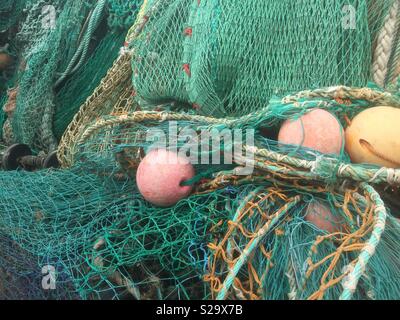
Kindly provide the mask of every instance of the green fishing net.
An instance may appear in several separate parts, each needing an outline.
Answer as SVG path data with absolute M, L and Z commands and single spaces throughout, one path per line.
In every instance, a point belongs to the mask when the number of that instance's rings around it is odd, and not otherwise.
M 179 132 L 188 127 L 198 132 L 202 130 L 223 129 L 220 124 L 211 124 L 204 120 L 184 119 L 171 122 L 143 117 L 132 122 L 122 116 L 121 121 L 112 121 L 113 117 L 105 118 L 104 123 L 87 130 L 82 138 L 75 156 L 75 165 L 70 169 L 50 171 L 4 173 L 0 175 L 0 232 L 8 236 L 24 250 L 38 259 L 38 268 L 57 260 L 64 274 L 73 284 L 73 290 L 83 299 L 206 299 L 215 298 L 238 299 L 305 299 L 309 298 L 338 299 L 346 286 L 347 278 L 374 231 L 383 234 L 352 296 L 356 299 L 394 299 L 400 296 L 397 248 L 400 227 L 394 218 L 375 210 L 381 205 L 370 187 L 353 186 L 341 191 L 322 182 L 289 178 L 279 174 L 257 172 L 252 176 L 237 176 L 234 172 L 235 165 L 228 163 L 195 166 L 197 175 L 190 183 L 195 185 L 194 193 L 171 208 L 157 208 L 145 201 L 137 190 L 135 175 L 141 157 L 150 150 L 155 141 L 146 137 L 153 132 L 153 137 L 163 134 L 170 140 L 170 126 L 174 124 Z M 325 204 L 344 225 L 343 233 L 328 234 L 305 219 L 309 204 L 316 201 Z M 272 142 L 257 136 L 256 145 L 266 149 Z M 213 156 L 213 151 L 202 149 L 201 155 Z M 376 230 L 381 218 L 386 230 Z M 188 142 L 184 139 L 178 143 L 182 148 Z M 232 270 L 236 270 L 232 282 L 227 280 L 232 275 Z
M 113 0 L 108 2 L 108 7 L 109 15 L 108 19 L 108 23 L 112 28 L 117 29 L 127 30 L 132 26 L 135 21 L 137 12 L 139 11 L 142 4 L 144 0 L 133 0 L 129 1 L 119 0 Z
M 144 28 L 131 43 L 133 82 L 137 100 L 144 109 L 156 105 L 158 112 L 111 115 L 86 124 L 71 147 L 71 168 L 59 170 L 1 172 L 0 177 L 0 238 L 4 244 L 0 249 L 0 298 L 102 299 L 400 299 L 398 243 L 400 226 L 383 204 L 371 186 L 338 179 L 322 166 L 305 171 L 258 157 L 254 174 L 238 175 L 238 164 L 222 160 L 224 153 L 235 145 L 226 140 L 216 149 L 210 148 L 210 140 L 194 140 L 200 133 L 239 129 L 243 142 L 249 129 L 255 130 L 254 145 L 261 149 L 279 153 L 280 158 L 295 154 L 305 162 L 323 158 L 318 152 L 293 146 L 279 146 L 265 130 L 276 130 L 283 120 L 296 118 L 316 107 L 332 111 L 342 122 L 366 108 L 385 102 L 399 106 L 395 97 L 365 90 L 365 96 L 342 87 L 344 98 L 329 90 L 305 91 L 283 99 L 275 97 L 300 90 L 339 84 L 364 87 L 371 78 L 370 67 L 374 42 L 393 1 L 302 1 L 270 0 L 246 1 L 148 0 Z M 120 47 L 124 28 L 133 21 L 139 2 L 71 2 L 55 2 L 58 21 L 66 22 L 48 30 L 37 30 L 43 0 L 31 6 L 19 35 L 27 65 L 19 82 L 20 91 L 13 123 L 15 138 L 38 148 L 52 149 L 73 115 L 103 76 Z M 194 186 L 193 193 L 170 208 L 158 208 L 145 201 L 138 191 L 135 176 L 140 161 L 164 135 L 170 149 L 174 141 L 196 158 L 220 160 L 210 165 L 195 164 L 196 177 L 183 183 Z M 311 204 L 323 204 L 340 223 L 340 228 L 333 233 L 322 230 L 306 219 Z M 42 270 L 47 267 L 56 269 L 56 291 L 41 289 Z M 91 21 L 97 26 L 96 30 L 121 30 L 106 35 L 94 49 L 85 38 L 97 34 L 89 32 Z M 343 5 L 354 5 L 356 29 L 343 28 Z M 343 152 L 340 156 L 326 155 L 323 159 L 349 164 L 349 158 Z M 103 110 L 112 109 L 105 96 L 97 106 Z M 106 21 L 94 18 L 104 3 Z M 181 134 L 181 140 L 175 141 L 172 126 Z M 195 117 L 199 112 L 216 118 Z M 82 59 L 92 51 L 91 59 Z M 240 118 L 224 117 L 246 115 Z
M 120 49 L 124 41 L 125 36 L 125 32 L 119 33 L 110 33 L 101 41 L 93 55 L 73 76 L 68 79 L 62 87 L 55 98 L 55 103 L 56 109 L 53 123 L 55 136 L 60 140 L 70 122 L 80 107 L 90 95 L 98 85 L 117 57 Z
M 10 118 L 14 137 L 13 141 L 27 144 L 34 149 L 47 151 L 55 149 L 59 140 L 79 108 L 98 85 L 118 55 L 120 49 L 124 44 L 125 36 L 140 7 L 141 1 L 130 2 L 108 1 L 82 1 L 68 2 L 55 0 L 51 1 L 38 0 L 25 2 L 24 12 L 16 38 L 20 60 L 19 82 L 14 84 L 18 89 L 18 97 L 15 111 Z
M 0 33 L 4 32 L 18 23 L 18 19 L 19 19 L 22 13 L 22 11 L 26 2 L 31 2 L 28 0 L 3 0 L 0 4 L 0 14 L 1 18 L 0 23 Z
M 94 91 L 106 74 L 118 56 L 120 49 L 123 45 L 127 31 L 133 23 L 143 1 L 122 1 L 114 0 L 107 2 L 108 8 L 107 28 L 103 25 L 99 32 L 99 37 L 105 34 L 101 41 L 97 46 L 87 62 L 75 73 L 69 78 L 58 92 L 55 101 L 56 108 L 53 125 L 56 138 L 60 140 L 71 120 L 85 101 Z
M 335 85 L 364 86 L 371 78 L 372 54 L 376 37 L 393 1 L 353 1 L 349 0 L 319 1 L 262 0 L 254 1 L 202 1 L 178 0 L 169 2 L 152 0 L 147 5 L 147 20 L 142 35 L 132 42 L 133 54 L 132 65 L 133 73 L 133 86 L 137 92 L 138 100 L 142 105 L 152 105 L 170 101 L 180 101 L 192 106 L 202 114 L 222 117 L 246 114 L 264 107 L 272 96 L 286 94 L 303 90 Z
M 74 61 L 87 54 L 88 44 L 86 39 L 79 44 L 80 30 L 90 10 L 88 3 L 83 1 L 74 2 L 54 1 L 48 15 L 43 17 L 42 6 L 34 7 L 27 17 L 27 21 L 20 32 L 21 43 L 27 40 L 28 44 L 22 57 L 26 62 L 26 67 L 18 84 L 19 90 L 16 108 L 12 121 L 13 131 L 16 141 L 30 145 L 39 149 L 52 150 L 57 146 L 52 130 L 52 119 L 54 115 L 54 89 L 56 81 L 70 72 L 68 65 Z M 92 25 L 90 31 L 85 34 L 90 36 L 99 21 L 101 12 L 97 12 L 96 25 Z M 39 21 L 33 24 L 28 23 L 32 19 L 36 20 L 39 16 Z M 48 20 L 45 25 L 41 25 L 46 16 Z M 31 34 L 34 40 L 29 39 Z

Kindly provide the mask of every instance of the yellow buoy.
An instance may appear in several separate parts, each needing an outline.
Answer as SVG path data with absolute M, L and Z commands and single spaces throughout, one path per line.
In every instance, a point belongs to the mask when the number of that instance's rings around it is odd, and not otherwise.
M 363 163 L 376 165 L 391 168 L 400 168 L 400 109 L 386 106 L 381 106 L 368 109 L 362 112 L 355 117 L 350 125 L 346 130 L 346 150 L 354 163 Z

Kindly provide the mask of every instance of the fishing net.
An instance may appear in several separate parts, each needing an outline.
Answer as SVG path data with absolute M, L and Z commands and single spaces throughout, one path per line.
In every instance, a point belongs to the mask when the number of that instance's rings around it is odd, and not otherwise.
M 0 237 L 2 244 L 0 248 L 0 300 L 56 300 L 79 299 L 79 296 L 75 293 L 70 279 L 66 277 L 57 261 L 47 261 L 43 258 L 36 257 L 28 252 L 24 251 L 19 245 L 8 238 L 7 236 L 1 235 Z M 54 275 L 57 274 L 57 285 L 50 290 L 46 286 L 49 281 L 43 281 L 44 277 L 49 275 L 49 265 L 54 269 Z
M 140 105 L 140 109 L 160 109 L 160 105 L 164 105 L 169 102 L 172 110 L 180 110 L 191 113 L 199 113 L 198 104 L 193 103 L 194 108 L 187 108 L 192 102 L 185 93 L 189 87 L 184 79 L 188 70 L 183 57 L 191 47 L 184 45 L 193 40 L 193 29 L 184 18 L 182 11 L 197 10 L 197 2 L 190 7 L 191 1 L 176 1 L 172 3 L 153 0 L 144 2 L 141 11 L 135 23 L 130 30 L 126 40 L 129 50 L 123 52 L 118 60 L 99 86 L 88 100 L 81 108 L 61 139 L 58 155 L 61 163 L 66 167 L 71 165 L 71 156 L 80 134 L 88 124 L 95 120 L 97 116 L 121 112 L 120 106 L 122 101 L 125 110 L 134 111 Z M 262 68 L 266 55 L 261 51 L 264 47 L 257 51 L 244 49 L 240 51 L 231 49 L 227 44 L 222 43 L 214 49 L 229 47 L 231 53 L 237 53 L 237 58 L 241 61 L 254 61 L 253 65 L 260 69 L 257 74 L 261 80 L 254 79 L 250 81 L 245 70 L 240 69 L 244 63 L 232 63 L 231 58 L 224 62 L 223 57 L 216 59 L 213 53 L 208 56 L 216 66 L 209 72 L 215 72 L 215 80 L 221 88 L 215 89 L 210 81 L 203 85 L 200 77 L 193 81 L 193 85 L 204 87 L 202 100 L 206 98 L 216 90 L 232 96 L 215 99 L 207 102 L 205 108 L 213 108 L 213 112 L 200 112 L 207 115 L 218 116 L 218 111 L 213 107 L 213 103 L 218 100 L 225 106 L 229 100 L 236 99 L 233 95 L 240 95 L 247 101 L 241 100 L 237 104 L 240 108 L 239 114 L 248 114 L 250 110 L 243 107 L 250 105 L 252 112 L 264 108 L 273 94 L 282 96 L 283 92 L 295 92 L 299 86 L 289 87 L 289 82 L 283 85 L 284 90 L 271 92 L 267 78 L 272 79 L 269 74 L 271 69 Z M 335 34 L 336 28 L 323 28 L 320 33 L 325 32 L 335 38 L 336 42 L 328 41 L 332 52 L 346 53 L 352 57 L 354 50 L 344 49 L 344 45 L 350 46 L 346 41 L 352 41 L 357 48 L 362 59 L 356 58 L 346 66 L 345 77 L 351 77 L 351 72 L 347 72 L 348 69 L 354 71 L 354 79 L 364 74 L 359 67 L 364 61 L 365 76 L 363 81 L 353 81 L 365 85 L 372 75 L 370 71 L 372 50 L 377 50 L 378 34 L 383 33 L 386 19 L 393 5 L 392 1 L 382 2 L 370 1 L 359 5 L 366 10 L 356 10 L 358 14 L 366 14 L 369 18 L 363 20 L 364 29 L 340 28 L 340 34 Z M 316 58 L 315 65 L 304 63 L 315 58 L 314 51 L 308 51 L 312 47 L 302 43 L 303 36 L 295 38 L 294 34 L 291 43 L 307 46 L 304 52 L 304 59 L 300 59 L 300 63 L 315 69 L 313 78 L 320 79 L 324 74 L 328 75 L 337 74 L 327 68 L 334 60 L 340 65 L 347 61 L 341 54 L 329 63 L 320 63 L 324 59 Z M 261 24 L 271 20 L 271 25 L 276 25 L 275 20 L 267 14 L 274 5 L 279 6 L 281 2 L 264 1 L 258 5 L 263 9 L 251 11 L 266 15 L 263 19 L 247 19 L 251 21 L 259 21 L 260 27 L 267 28 Z M 337 23 L 341 25 L 346 21 L 343 8 L 348 5 L 351 14 L 352 2 L 344 3 L 337 1 L 331 4 L 326 10 L 327 14 L 335 7 Z M 243 92 L 240 87 L 231 87 L 224 77 L 228 79 L 237 86 L 244 83 L 251 84 L 259 82 L 264 94 L 254 90 Z M 199 23 L 197 28 L 203 30 L 197 38 L 206 44 L 213 38 L 208 35 L 208 30 L 205 22 Z M 133 72 L 133 88 L 126 83 L 122 76 L 132 73 L 126 62 L 127 56 L 133 54 L 132 68 Z M 329 82 L 319 82 L 314 80 L 312 85 L 302 80 L 297 82 L 304 88 L 316 87 L 321 83 L 336 84 L 346 82 L 339 80 Z M 281 3 L 282 16 L 286 15 L 286 10 L 303 9 L 302 5 Z M 227 11 L 232 11 L 229 18 L 233 19 L 236 12 L 245 7 L 234 3 L 229 3 Z M 221 25 L 220 29 L 216 28 L 216 32 L 225 28 L 229 31 L 228 16 L 225 20 L 218 16 Z M 216 68 L 226 66 L 228 72 L 233 64 L 237 77 Z M 364 37 L 368 39 L 368 45 L 356 45 L 356 40 Z M 276 37 L 268 42 L 259 41 L 259 44 L 282 41 L 280 32 Z M 276 73 L 284 76 L 286 68 L 276 66 Z M 229 41 L 232 37 L 223 34 L 217 39 Z M 206 61 L 196 60 L 201 67 L 211 65 Z M 199 21 L 208 21 L 206 16 L 199 13 L 198 17 Z M 285 64 L 295 58 L 285 56 L 282 60 Z M 151 99 L 143 98 L 142 89 L 146 91 L 147 96 L 155 95 Z M 250 34 L 255 30 L 254 26 L 243 31 Z M 314 2 L 308 2 L 307 6 L 317 6 L 322 4 Z M 254 51 L 253 60 L 249 60 L 248 53 Z M 195 44 L 196 52 L 201 52 L 199 44 Z M 236 28 L 236 21 L 235 28 L 232 34 L 239 33 L 240 28 Z M 392 29 L 391 34 L 386 36 L 392 37 L 397 33 Z M 286 49 L 280 51 L 288 53 L 288 45 L 284 43 Z M 236 114 L 234 112 L 225 112 L 224 116 Z M 322 18 L 309 19 L 304 17 L 308 22 L 317 20 Z M 280 29 L 285 29 L 289 23 L 281 22 L 284 26 Z M 268 50 L 274 50 L 276 45 L 270 45 Z M 288 31 L 287 36 L 289 40 L 293 33 Z M 306 34 L 311 34 L 314 27 L 310 28 Z M 297 53 L 302 51 L 297 48 L 292 51 Z M 290 77 L 300 72 L 288 73 Z M 265 37 L 273 37 L 270 33 L 266 33 Z M 132 102 L 131 94 L 135 97 L 135 103 Z M 311 78 L 308 71 L 303 73 Z M 379 55 L 375 54 L 374 60 L 378 59 Z M 336 18 L 332 13 L 331 21 Z M 279 56 L 270 55 L 278 60 Z M 281 17 L 275 13 L 269 15 Z M 325 48 L 320 48 L 320 52 L 324 52 Z M 310 8 L 310 15 L 315 13 Z M 298 65 L 295 70 L 302 70 Z M 314 41 L 316 46 L 321 42 Z M 321 28 L 327 24 L 319 24 Z M 128 99 L 130 107 L 125 103 Z M 361 24 L 355 20 L 356 25 Z M 299 29 L 297 25 L 292 27 Z M 320 77 L 322 68 L 324 71 Z
M 77 112 L 87 99 L 95 90 L 105 76 L 117 58 L 124 41 L 127 31 L 131 27 L 135 20 L 141 4 L 142 0 L 137 1 L 111 1 L 107 3 L 108 7 L 108 28 L 100 31 L 106 34 L 99 44 L 87 63 L 78 70 L 65 84 L 57 95 L 55 103 L 56 105 L 56 112 L 54 120 L 54 129 L 57 139 L 60 140 L 66 129 Z
M 36 150 L 52 151 L 57 147 L 58 141 L 80 107 L 99 84 L 117 57 L 127 32 L 136 17 L 141 1 L 125 3 L 118 1 L 82 1 L 67 3 L 63 1 L 40 1 L 26 1 L 24 9 L 24 17 L 21 21 L 16 38 L 20 60 L 20 68 L 18 84 L 19 91 L 16 108 L 10 120 L 12 128 L 14 142 L 24 143 Z
M 117 57 L 125 36 L 124 32 L 117 34 L 111 33 L 104 38 L 98 46 L 89 61 L 72 76 L 59 91 L 55 99 L 56 112 L 54 118 L 54 132 L 57 139 L 60 139 L 76 113 L 78 112 L 80 107 L 96 88 L 111 66 Z
M 58 159 L 63 167 L 67 167 L 71 166 L 72 158 L 75 148 L 77 140 L 86 127 L 99 117 L 105 115 L 123 113 L 129 111 L 134 111 L 139 107 L 134 101 L 135 94 L 131 82 L 132 71 L 130 62 L 131 58 L 131 52 L 125 47 L 120 54 L 99 85 L 81 107 L 67 128 L 59 143 L 58 152 Z M 144 0 L 142 6 L 137 15 L 135 22 L 128 32 L 125 43 L 127 47 L 134 38 L 140 35 L 145 22 L 145 10 L 149 0 Z
M 259 158 L 254 174 L 241 176 L 236 172 L 238 164 L 224 163 L 209 165 L 196 165 L 197 176 L 189 183 L 195 186 L 195 193 L 170 208 L 157 208 L 145 201 L 136 189 L 135 172 L 142 156 L 150 150 L 155 141 L 145 138 L 153 132 L 153 138 L 163 133 L 170 139 L 170 126 L 175 125 L 178 130 L 192 128 L 197 134 L 202 130 L 223 130 L 223 120 L 176 114 L 174 119 L 156 112 L 137 112 L 130 115 L 106 117 L 89 126 L 80 139 L 73 168 L 32 173 L 20 172 L 3 173 L 0 177 L 2 188 L 0 206 L 0 230 L 11 237 L 23 249 L 49 261 L 60 261 L 74 284 L 75 289 L 83 299 L 296 299 L 396 299 L 400 293 L 397 247 L 400 226 L 386 210 L 377 193 L 367 184 L 350 183 L 343 188 L 313 180 L 303 172 L 276 170 L 273 163 Z M 325 204 L 340 220 L 342 226 L 338 232 L 326 233 L 305 219 L 309 205 L 315 201 Z M 267 148 L 271 142 L 257 135 L 255 141 L 258 148 Z M 214 151 L 205 149 L 194 155 L 212 157 Z M 178 145 L 182 147 L 188 142 L 184 138 Z
M 88 24 L 86 31 L 80 42 L 81 25 L 83 26 L 86 18 L 90 11 L 89 1 L 70 2 L 60 1 L 53 1 L 47 12 L 43 11 L 43 2 L 37 3 L 27 15 L 26 22 L 19 32 L 20 43 L 28 42 L 22 55 L 26 65 L 18 85 L 19 90 L 16 108 L 12 121 L 13 132 L 16 141 L 27 144 L 40 150 L 54 150 L 57 145 L 52 129 L 52 121 L 54 114 L 54 87 L 82 63 L 87 55 L 90 39 L 100 20 L 105 2 L 99 4 L 93 12 L 92 18 Z M 30 23 L 32 19 L 36 23 Z
M 145 106 L 174 101 L 181 101 L 198 110 L 201 114 L 219 117 L 242 115 L 263 108 L 273 95 L 284 95 L 306 89 L 313 89 L 334 85 L 365 86 L 372 77 L 371 67 L 374 44 L 394 1 L 288 1 L 202 1 L 178 0 L 170 2 L 153 0 L 147 6 L 148 20 L 144 28 L 143 35 L 132 42 L 134 55 L 132 60 L 133 82 L 139 104 Z
M 240 1 L 173 1 L 145 0 L 136 20 L 129 12 L 138 8 L 139 3 L 108 2 L 107 26 L 117 31 L 135 21 L 125 38 L 125 46 L 98 86 L 95 80 L 77 95 L 76 88 L 82 88 L 98 63 L 104 63 L 94 78 L 99 80 L 111 64 L 114 39 L 120 40 L 118 32 L 105 37 L 97 48 L 98 56 L 60 82 L 58 102 L 53 109 L 57 136 L 61 135 L 68 122 L 62 116 L 71 117 L 84 102 L 61 138 L 58 156 L 65 169 L 28 172 L 4 172 L 0 174 L 0 234 L 7 244 L 0 253 L 0 267 L 9 271 L 0 276 L 4 294 L 20 280 L 25 290 L 16 290 L 14 297 L 46 298 L 45 293 L 57 298 L 112 299 L 400 299 L 398 243 L 400 225 L 372 186 L 400 185 L 399 170 L 351 164 L 347 154 L 323 155 L 310 149 L 279 145 L 273 137 L 283 120 L 296 118 L 315 108 L 330 110 L 343 123 L 365 109 L 381 104 L 400 107 L 399 86 L 386 91 L 366 82 L 383 75 L 382 87 L 393 80 L 397 43 L 394 37 L 388 54 L 379 45 L 386 29 L 393 32 L 394 1 Z M 164 143 L 166 148 L 184 150 L 196 159 L 213 160 L 211 164 L 195 163 L 196 177 L 183 183 L 194 187 L 193 193 L 170 208 L 158 208 L 143 199 L 136 185 L 136 170 L 145 153 Z M 71 4 L 59 7 L 59 14 L 76 18 L 80 27 L 91 20 L 101 1 L 95 6 Z M 40 289 L 41 269 L 46 266 L 55 267 L 59 292 L 44 292 Z M 75 24 L 73 47 L 51 78 L 53 82 L 68 73 L 68 64 L 78 50 L 80 29 Z M 333 215 L 326 221 L 336 228 L 325 231 L 307 218 L 319 205 Z M 245 146 L 236 150 L 234 142 L 224 139 L 215 149 L 209 139 L 211 133 L 221 134 L 234 131 Z M 342 27 L 344 5 L 355 7 L 356 29 Z M 45 136 L 39 131 L 31 136 L 42 144 Z M 55 39 L 69 29 L 47 32 Z M 28 122 L 21 114 L 12 121 Z M 346 86 L 314 89 L 339 84 Z M 17 257 L 19 264 L 6 256 Z M 378 60 L 378 69 L 370 68 Z
M 21 16 L 22 12 L 25 2 L 26 2 L 30 1 L 22 0 L 5 0 L 0 2 L 0 14 L 2 19 L 0 21 L 0 33 L 4 32 L 11 28 L 12 27 L 17 23 L 20 16 Z
M 396 108 L 400 108 L 400 95 L 382 91 L 376 87 L 364 88 L 331 87 L 322 89 L 306 91 L 280 98 L 271 99 L 270 103 L 264 108 L 242 117 L 236 118 L 230 117 L 221 119 L 199 116 L 185 112 L 175 113 L 171 111 L 178 108 L 177 104 L 164 104 L 157 107 L 160 111 L 131 113 L 127 112 L 117 113 L 100 121 L 93 120 L 92 123 L 87 122 L 85 128 L 77 133 L 74 138 L 74 143 L 69 146 L 63 158 L 69 166 L 74 164 L 81 144 L 98 129 L 113 123 L 133 123 L 152 120 L 155 124 L 166 121 L 186 121 L 189 126 L 193 123 L 205 121 L 205 127 L 214 124 L 221 130 L 226 129 L 231 130 L 235 129 L 246 130 L 255 130 L 257 139 L 263 139 L 268 141 L 266 148 L 256 150 L 257 156 L 282 166 L 287 169 L 275 169 L 288 174 L 292 171 L 294 175 L 300 172 L 312 179 L 318 179 L 334 183 L 347 178 L 361 182 L 385 183 L 391 185 L 396 185 L 400 183 L 400 173 L 396 170 L 361 164 L 351 164 L 349 157 L 343 148 L 339 155 L 325 155 L 306 148 L 301 148 L 295 145 L 280 145 L 277 141 L 277 135 L 283 121 L 289 119 L 295 120 L 315 108 L 324 109 L 335 114 L 338 120 L 345 126 L 348 120 L 366 109 L 381 105 L 391 106 Z

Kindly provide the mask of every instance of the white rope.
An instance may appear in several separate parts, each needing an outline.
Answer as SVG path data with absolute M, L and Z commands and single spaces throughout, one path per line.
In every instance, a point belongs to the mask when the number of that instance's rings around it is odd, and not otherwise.
M 375 50 L 373 68 L 372 66 L 373 77 L 374 81 L 379 85 L 383 87 L 385 85 L 385 81 L 388 71 L 388 66 L 396 33 L 397 16 L 399 8 L 399 1 L 395 1 L 385 21 L 384 26 L 382 30 L 379 35 L 376 49 Z
M 289 300 L 293 300 L 291 301 L 297 300 L 297 285 L 295 273 L 294 269 L 292 264 L 289 264 L 289 269 L 287 273 L 286 272 L 286 276 L 288 279 L 289 285 L 291 290 L 288 294 L 288 296 Z

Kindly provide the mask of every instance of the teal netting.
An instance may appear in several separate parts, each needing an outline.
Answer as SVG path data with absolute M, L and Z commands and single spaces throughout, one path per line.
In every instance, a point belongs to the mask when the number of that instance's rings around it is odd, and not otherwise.
M 26 8 L 26 16 L 18 31 L 17 37 L 22 64 L 18 85 L 19 89 L 16 110 L 11 120 L 15 141 L 27 144 L 37 150 L 51 150 L 56 148 L 57 142 L 81 105 L 98 85 L 117 56 L 124 43 L 124 37 L 139 8 L 141 1 L 136 1 L 128 5 L 115 1 L 82 1 L 68 2 L 55 0 L 50 2 L 38 1 Z
M 0 14 L 1 18 L 0 21 L 0 33 L 2 33 L 6 31 L 17 24 L 20 17 L 25 4 L 26 3 L 32 1 L 26 0 L 2 0 L 0 4 Z
M 64 132 L 70 122 L 80 107 L 95 89 L 99 84 L 101 80 L 105 75 L 117 57 L 120 49 L 123 43 L 126 32 L 110 33 L 106 35 L 86 64 L 79 69 L 63 86 L 58 93 L 55 99 L 56 112 L 54 118 L 54 132 L 57 139 L 60 140 Z
M 109 12 L 108 23 L 112 29 L 118 29 L 127 30 L 132 26 L 135 21 L 137 12 L 138 12 L 144 0 L 133 0 L 129 1 L 119 0 L 113 0 L 108 3 L 108 10 Z
M 39 258 L 34 271 L 57 260 L 66 278 L 72 278 L 73 288 L 70 293 L 77 292 L 83 299 L 203 299 L 212 297 L 212 287 L 207 280 L 210 275 L 213 253 L 208 244 L 222 240 L 240 207 L 256 193 L 257 197 L 253 201 L 255 218 L 242 219 L 241 224 L 250 234 L 258 229 L 257 208 L 261 208 L 267 216 L 285 204 L 286 198 L 278 198 L 272 201 L 259 200 L 275 192 L 283 192 L 287 197 L 299 195 L 299 190 L 291 188 L 277 190 L 269 183 L 222 188 L 213 192 L 193 195 L 169 209 L 155 208 L 145 202 L 136 190 L 134 181 L 117 174 L 107 177 L 102 174 L 73 169 L 68 171 L 28 173 L 16 172 L 1 176 L 2 192 L 1 210 L 0 225 L 1 232 L 10 236 L 18 245 L 31 254 Z M 248 295 L 253 270 L 243 267 L 238 277 L 242 282 L 243 289 L 236 290 L 249 298 L 278 299 L 287 299 L 292 289 L 287 273 L 293 268 L 297 299 L 307 298 L 319 289 L 322 274 L 326 271 L 331 261 L 327 261 L 307 278 L 308 259 L 317 262 L 338 249 L 334 240 L 323 242 L 314 253 L 313 244 L 323 232 L 304 220 L 306 203 L 314 199 L 328 201 L 333 206 L 345 203 L 342 196 L 308 192 L 300 203 L 287 212 L 289 220 L 282 218 L 263 239 L 262 246 L 249 261 L 262 284 L 260 290 Z M 354 297 L 358 299 L 399 299 L 400 289 L 398 265 L 399 260 L 395 249 L 398 243 L 399 224 L 390 220 L 380 245 Z M 357 257 L 356 251 L 339 254 L 339 260 L 334 269 L 334 275 L 338 277 L 343 274 L 345 266 Z M 238 231 L 232 240 L 232 250 L 226 250 L 235 256 L 243 250 L 249 240 Z M 343 288 L 338 284 L 324 292 L 324 299 L 337 299 Z M 224 278 L 227 274 L 228 262 L 220 261 L 214 276 Z M 338 209 L 337 213 L 345 219 L 346 215 Z M 12 270 L 18 275 L 23 275 L 22 270 Z M 358 229 L 357 222 L 352 223 L 351 228 Z M 3 281 L 4 286 L 11 286 L 8 281 Z M 356 212 L 356 207 L 350 206 L 352 211 Z M 232 297 L 239 293 L 231 292 Z
M 298 299 L 312 298 L 339 299 L 346 277 L 376 227 L 376 205 L 370 202 L 376 198 L 357 187 L 341 191 L 316 182 L 286 180 L 282 175 L 239 177 L 232 175 L 232 165 L 196 166 L 196 173 L 202 178 L 196 182 L 196 192 L 171 208 L 157 208 L 145 201 L 136 189 L 135 174 L 143 149 L 145 153 L 151 144 L 145 137 L 149 129 L 157 129 L 168 135 L 168 123 L 148 122 L 140 124 L 125 123 L 99 128 L 80 145 L 75 166 L 68 170 L 4 173 L 0 175 L 0 232 L 8 236 L 24 250 L 39 258 L 38 268 L 42 267 L 42 261 L 57 261 L 82 299 L 203 299 L 221 297 L 232 299 L 288 299 L 294 295 Z M 399 241 L 399 223 L 389 215 L 382 238 L 352 298 L 359 299 L 395 299 L 400 297 L 399 260 L 396 249 Z M 328 234 L 305 219 L 308 204 L 314 201 L 324 203 L 344 226 L 341 234 Z M 183 121 L 178 123 L 178 128 L 189 126 L 211 130 L 210 125 Z M 231 286 L 225 281 L 233 267 L 238 271 Z M 246 252 L 252 252 L 243 265 L 238 265 L 238 257 Z M 257 138 L 259 147 L 268 147 L 269 141 Z
M 57 12 L 56 16 L 47 13 L 49 20 L 45 27 L 38 25 L 30 25 L 30 19 L 37 19 L 37 9 L 32 11 L 28 16 L 24 26 L 20 32 L 21 43 L 25 40 L 31 45 L 27 45 L 22 57 L 27 63 L 19 82 L 19 91 L 16 109 L 12 120 L 13 132 L 17 141 L 42 149 L 54 149 L 57 144 L 52 131 L 52 121 L 54 113 L 54 87 L 56 79 L 60 77 L 60 72 L 70 72 L 68 66 L 72 60 L 82 57 L 79 53 L 85 54 L 88 43 L 84 40 L 80 45 L 79 40 L 81 29 L 90 10 L 89 2 L 84 1 L 74 2 L 56 1 L 52 4 Z M 98 16 L 92 29 L 96 27 L 99 22 L 101 12 L 94 12 L 92 16 Z M 43 35 L 38 39 L 35 33 L 37 29 L 44 30 L 38 32 Z M 29 39 L 30 32 L 34 34 L 36 41 Z M 39 18 L 43 20 L 42 11 L 39 11 Z M 90 35 L 93 29 L 85 33 Z
M 108 124 L 81 138 L 74 151 L 74 166 L 69 169 L 32 172 L 0 172 L 0 298 L 72 298 L 76 295 L 83 299 L 199 299 L 216 298 L 239 299 L 338 299 L 343 292 L 355 299 L 400 299 L 400 278 L 398 249 L 400 225 L 389 213 L 387 219 L 377 195 L 356 184 L 338 189 L 332 185 L 307 179 L 307 172 L 273 172 L 275 165 L 264 163 L 271 171 L 258 171 L 252 176 L 236 176 L 233 164 L 195 166 L 197 177 L 186 183 L 195 185 L 194 193 L 171 208 L 157 208 L 146 202 L 137 190 L 135 175 L 138 164 L 153 142 L 145 139 L 150 130 L 168 135 L 171 123 L 153 113 L 154 120 L 143 119 L 141 124 L 127 121 L 110 125 L 115 117 L 107 117 Z M 133 81 L 139 101 L 145 105 L 179 101 L 180 107 L 192 104 L 202 113 L 217 116 L 234 115 L 257 111 L 250 116 L 231 121 L 231 127 L 256 129 L 256 145 L 267 150 L 278 150 L 284 154 L 300 153 L 303 159 L 315 159 L 320 154 L 295 147 L 277 149 L 277 143 L 264 137 L 261 128 L 276 129 L 282 120 L 297 116 L 313 108 L 320 107 L 335 111 L 341 120 L 377 102 L 363 99 L 339 102 L 323 95 L 287 97 L 285 104 L 281 99 L 270 99 L 273 95 L 333 84 L 364 85 L 370 79 L 369 69 L 373 44 L 391 1 L 307 1 L 269 0 L 245 1 L 149 0 L 148 19 L 143 33 L 133 43 Z M 57 23 L 55 27 L 42 30 L 36 19 L 42 15 L 41 7 L 46 1 L 31 6 L 18 36 L 23 48 L 21 56 L 27 64 L 19 82 L 20 91 L 12 126 L 17 140 L 39 148 L 51 149 L 72 115 L 101 78 L 115 54 L 122 34 L 107 34 L 94 51 L 87 42 L 90 26 L 97 30 L 107 27 L 100 17 L 102 1 L 56 2 Z M 308 206 L 316 201 L 324 204 L 341 223 L 340 233 L 328 234 L 306 219 Z M 132 7 L 116 1 L 108 5 L 108 26 L 116 29 L 129 24 L 138 4 Z M 196 135 L 201 130 L 224 129 L 229 126 L 189 118 L 176 122 L 180 132 L 186 128 L 193 129 Z M 59 292 L 43 292 L 40 286 L 43 266 L 53 266 L 57 272 L 56 282 Z M 372 257 L 360 278 L 352 297 L 347 290 L 354 278 L 350 277 L 365 250 Z M 356 30 L 343 28 L 341 5 L 351 4 L 356 7 Z M 200 153 L 206 157 L 221 156 L 219 149 Z M 382 232 L 382 238 L 373 245 L 367 242 Z M 179 146 L 186 145 L 188 141 L 183 139 Z
M 334 85 L 363 86 L 372 78 L 370 72 L 375 39 L 393 0 L 379 1 L 337 0 L 333 1 L 247 0 L 206 1 L 176 0 L 169 2 L 151 0 L 147 7 L 148 20 L 141 36 L 131 43 L 134 53 L 132 62 L 133 74 L 133 85 L 137 92 L 138 100 L 142 105 L 176 101 L 184 102 L 197 109 L 202 114 L 220 117 L 245 114 L 262 108 L 273 95 L 283 95 L 297 91 Z M 345 10 L 347 5 L 354 10 Z

